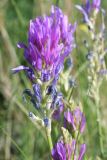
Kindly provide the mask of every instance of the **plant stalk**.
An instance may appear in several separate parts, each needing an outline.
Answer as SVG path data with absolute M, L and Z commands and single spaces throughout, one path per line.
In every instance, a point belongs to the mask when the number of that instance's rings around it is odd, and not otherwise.
M 96 92 L 97 92 L 95 99 L 96 109 L 97 125 L 98 133 L 98 138 L 100 150 L 100 155 L 102 159 L 103 157 L 104 153 L 103 144 L 102 133 L 101 120 L 100 116 L 101 118 L 100 113 L 99 99 L 99 90 L 98 88 Z
M 47 138 L 50 150 L 50 154 L 52 152 L 53 146 L 51 135 L 51 121 L 48 127 L 47 125 L 45 128 L 46 132 L 46 134 Z

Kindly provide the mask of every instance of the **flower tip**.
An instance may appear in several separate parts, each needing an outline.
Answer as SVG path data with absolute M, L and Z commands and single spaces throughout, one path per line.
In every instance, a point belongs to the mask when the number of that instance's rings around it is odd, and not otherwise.
M 75 8 L 80 9 L 82 7 L 79 5 L 75 5 Z
M 29 68 L 30 67 L 26 67 L 22 65 L 20 66 L 19 66 L 15 68 L 11 69 L 12 73 L 14 74 L 20 72 L 22 70 L 28 70 Z
M 19 42 L 18 44 L 17 42 L 17 47 L 20 48 L 25 48 L 23 49 L 27 48 L 25 44 L 21 42 Z

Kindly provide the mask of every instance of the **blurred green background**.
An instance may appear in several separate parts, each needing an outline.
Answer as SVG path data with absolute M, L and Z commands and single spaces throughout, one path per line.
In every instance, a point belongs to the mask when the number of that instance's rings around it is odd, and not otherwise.
M 49 13 L 52 4 L 57 5 L 68 15 L 71 22 L 79 21 L 80 23 L 81 14 L 74 8 L 74 4 L 81 4 L 83 0 L 0 0 L 0 160 L 49 160 L 49 151 L 48 146 L 45 135 L 43 131 L 39 126 L 35 126 L 28 118 L 28 111 L 33 111 L 35 112 L 31 104 L 27 103 L 27 104 L 22 101 L 22 91 L 26 88 L 30 88 L 31 86 L 23 72 L 14 76 L 13 74 L 12 76 L 10 70 L 15 67 L 21 64 L 25 64 L 23 56 L 23 50 L 19 50 L 16 46 L 17 42 L 22 41 L 27 43 L 27 33 L 29 24 L 29 20 L 41 15 Z M 83 103 L 84 111 L 86 115 L 87 123 L 87 127 L 86 131 L 84 135 L 84 140 L 87 145 L 87 155 L 88 159 L 93 160 L 98 159 L 97 154 L 98 152 L 96 132 L 96 126 L 95 107 L 91 101 L 87 103 L 86 96 L 86 90 L 87 86 L 86 81 L 86 69 L 84 68 L 81 73 L 78 77 L 78 82 L 79 86 L 76 90 L 76 93 Z M 103 138 L 105 150 L 105 154 L 106 156 L 107 144 L 107 86 L 107 82 L 104 80 L 101 90 L 101 119 L 103 131 Z M 85 38 L 85 34 L 77 28 L 80 31 L 77 31 L 77 35 L 78 49 L 73 51 L 74 63 L 74 74 L 79 70 L 82 64 L 86 62 L 85 55 L 85 51 L 82 42 Z M 106 11 L 107 5 L 107 0 L 102 0 L 102 6 Z M 107 158 L 105 155 L 105 160 L 107 160 Z

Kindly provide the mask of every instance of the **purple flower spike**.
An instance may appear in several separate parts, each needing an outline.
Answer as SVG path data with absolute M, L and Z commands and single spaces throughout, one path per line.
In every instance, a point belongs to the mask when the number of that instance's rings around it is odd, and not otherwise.
M 64 115 L 64 126 L 65 128 L 69 128 L 71 126 L 75 132 L 76 128 L 78 130 L 79 129 L 81 133 L 83 133 L 85 128 L 86 121 L 85 117 L 82 112 L 81 112 L 79 108 L 75 109 L 73 112 L 69 111 L 65 112 Z
M 82 144 L 80 148 L 80 151 L 78 160 L 83 160 L 84 155 L 86 151 L 86 144 Z
M 66 149 L 63 142 L 58 142 L 52 150 L 52 156 L 53 160 L 67 160 L 66 157 Z
M 66 143 L 68 144 L 63 143 L 63 141 L 57 142 L 53 149 L 52 150 L 52 154 L 51 152 L 53 160 L 71 160 L 71 158 L 74 152 L 75 148 L 76 141 L 73 139 L 72 142 L 68 143 L 70 144 Z
M 71 52 L 74 47 L 74 34 L 76 27 L 76 25 L 72 26 L 74 25 L 68 23 L 68 19 L 58 7 L 56 7 L 52 6 L 51 12 L 50 16 L 39 17 L 33 20 L 30 20 L 29 30 L 28 35 L 28 46 L 24 45 L 23 43 L 19 43 L 17 44 L 18 48 L 24 48 L 24 56 L 27 61 L 32 65 L 34 69 L 41 72 L 41 80 L 44 82 L 48 81 L 56 76 L 58 76 L 61 71 L 63 67 L 64 60 Z
M 70 124 L 73 128 L 73 130 L 76 130 L 76 127 L 74 123 L 74 118 L 72 112 L 68 111 L 64 113 L 64 127 L 67 128 Z
M 77 126 L 80 126 L 80 132 L 83 133 L 85 128 L 86 120 L 84 115 L 80 110 L 78 107 L 76 110 L 75 108 L 73 115 L 74 115 L 75 123 Z

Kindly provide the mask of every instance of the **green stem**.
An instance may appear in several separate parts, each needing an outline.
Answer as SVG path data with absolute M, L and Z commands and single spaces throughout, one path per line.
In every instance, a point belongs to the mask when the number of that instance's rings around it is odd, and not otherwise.
M 49 146 L 50 150 L 50 154 L 53 148 L 53 145 L 51 135 L 51 125 L 46 127 L 45 126 L 46 132 L 46 134 Z
M 103 147 L 102 131 L 102 129 L 100 121 L 101 122 L 100 116 L 100 112 L 99 99 L 99 90 L 96 95 L 95 101 L 96 105 L 96 110 L 97 122 L 98 136 L 99 145 L 100 149 L 100 154 L 103 159 L 104 150 Z
M 46 129 L 46 133 L 49 145 L 50 151 L 52 151 L 53 147 L 52 140 L 51 136 L 47 128 Z
M 68 101 L 69 103 L 70 101 L 70 100 L 74 90 L 73 91 L 74 87 L 72 87 L 69 94 Z

